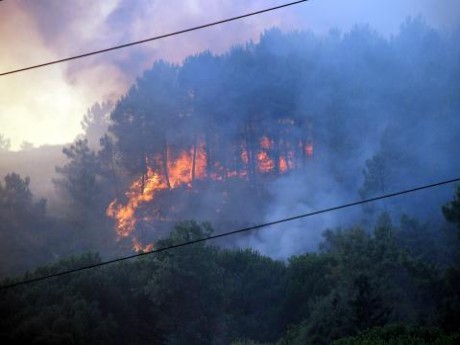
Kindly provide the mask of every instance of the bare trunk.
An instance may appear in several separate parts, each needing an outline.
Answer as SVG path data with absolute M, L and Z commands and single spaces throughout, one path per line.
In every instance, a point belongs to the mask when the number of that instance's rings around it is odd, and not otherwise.
M 117 177 L 115 171 L 115 166 L 113 158 L 113 152 L 111 152 L 110 162 L 111 168 L 112 177 L 114 185 L 115 195 L 115 199 L 119 199 L 119 189 Z
M 196 165 L 197 147 L 197 134 L 195 133 L 194 143 L 193 150 L 192 163 L 191 174 L 191 178 L 192 184 L 195 179 L 196 169 Z
M 275 135 L 273 139 L 274 140 L 273 147 L 274 167 L 274 173 L 277 177 L 280 173 L 280 140 L 278 135 Z
M 141 194 L 143 194 L 144 193 L 146 177 L 147 177 L 147 158 L 144 152 L 142 152 L 142 158 L 141 156 L 142 162 L 142 167 L 141 186 Z
M 207 130 L 206 133 L 206 138 L 205 142 L 206 148 L 206 174 L 207 179 L 210 179 L 211 178 L 212 168 L 212 157 L 211 140 L 211 136 L 209 132 L 209 130 Z
M 255 152 L 253 136 L 251 124 L 246 125 L 246 145 L 248 157 L 248 176 L 250 181 L 253 185 L 254 187 L 256 184 L 256 179 L 257 169 L 256 156 Z
M 168 188 L 171 189 L 170 179 L 169 179 L 168 160 L 168 148 L 167 141 L 168 140 L 164 139 L 163 144 L 162 157 L 162 161 L 163 171 L 166 182 Z

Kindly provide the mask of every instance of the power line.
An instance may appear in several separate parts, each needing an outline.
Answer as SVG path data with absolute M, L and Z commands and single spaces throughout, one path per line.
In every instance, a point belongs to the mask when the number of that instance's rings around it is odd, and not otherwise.
M 139 257 L 158 253 L 202 242 L 259 229 L 266 227 L 288 222 L 317 215 L 331 212 L 351 207 L 380 200 L 394 197 L 440 186 L 460 181 L 460 177 L 454 179 L 446 180 L 439 182 L 397 192 L 383 195 L 363 200 L 357 201 L 299 215 L 261 224 L 227 232 L 177 244 L 161 248 L 148 252 L 139 253 L 124 257 L 98 263 L 60 272 L 54 274 L 26 280 L 2 286 L 0 286 L 0 291 L 49 279 L 99 267 Z
M 310 0 L 300 0 L 281 5 L 233 17 L 197 26 L 190 28 L 177 31 L 133 42 L 99 50 L 65 58 L 44 63 L 23 68 L 0 73 L 0 76 L 4 76 L 29 70 L 78 59 L 87 57 L 133 46 L 157 40 L 190 32 L 210 27 L 256 15 L 276 10 L 298 4 L 309 1 Z

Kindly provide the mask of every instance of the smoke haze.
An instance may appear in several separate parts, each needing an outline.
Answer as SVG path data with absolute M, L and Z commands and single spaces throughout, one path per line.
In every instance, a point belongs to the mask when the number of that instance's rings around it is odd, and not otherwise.
M 452 14 L 458 3 L 446 2 L 452 11 L 446 11 L 428 1 L 386 2 L 353 2 L 312 1 L 298 7 L 146 45 L 0 79 L 2 134 L 12 138 L 15 149 L 23 139 L 35 143 L 64 143 L 79 138 L 60 158 L 37 162 L 26 155 L 0 160 L 2 175 L 15 171 L 32 177 L 32 193 L 49 199 L 48 209 L 61 217 L 51 226 L 56 233 L 72 233 L 74 241 L 62 243 L 55 256 L 92 249 L 109 255 L 132 251 L 132 242 L 149 243 L 165 235 L 176 221 L 188 219 L 212 222 L 218 232 L 295 215 L 458 176 L 459 168 L 455 154 L 458 150 L 459 107 L 459 32 Z M 47 7 L 36 1 L 2 3 L 0 29 L 8 34 L 1 47 L 11 47 L 0 59 L 6 70 L 16 68 L 19 62 L 27 65 L 152 36 L 281 3 L 256 1 L 246 4 L 186 1 L 174 3 L 116 1 L 90 4 L 77 1 L 71 10 L 63 1 L 50 1 Z M 354 208 L 264 230 L 224 243 L 229 246 L 249 246 L 278 259 L 316 249 L 324 229 L 373 224 L 381 211 L 389 212 L 396 223 L 403 212 L 429 221 L 442 221 L 440 206 L 450 198 L 452 189 L 448 187 L 383 202 L 368 208 Z M 24 38 L 24 45 L 16 44 L 11 31 L 14 17 L 22 25 L 16 34 Z M 117 243 L 116 227 L 121 224 L 129 234 Z M 116 216 L 121 210 L 136 220 L 130 223 Z M 92 106 L 96 101 L 115 101 L 109 106 Z M 82 132 L 80 123 L 85 112 L 88 120 Z M 48 169 L 37 169 L 38 164 L 46 164 Z M 98 140 L 108 132 L 101 147 Z M 148 193 L 149 182 L 155 187 Z M 58 195 L 49 192 L 56 187 Z
M 326 35 L 330 29 L 336 28 L 344 32 L 349 31 L 357 23 L 368 23 L 379 32 L 387 36 L 398 32 L 399 26 L 407 16 L 421 15 L 435 28 L 451 28 L 458 25 L 458 2 L 451 0 L 440 2 L 428 0 L 387 1 L 383 3 L 378 1 L 352 0 L 347 2 L 328 0 L 315 1 L 236 22 L 99 56 L 7 77 L 0 79 L 0 121 L 3 134 L 11 138 L 13 148 L 18 149 L 21 142 L 26 140 L 36 145 L 49 144 L 63 144 L 72 141 L 81 131 L 79 124 L 86 109 L 99 101 L 116 100 L 143 70 L 151 66 L 154 61 L 161 58 L 179 63 L 188 55 L 207 49 L 220 53 L 228 49 L 231 45 L 257 39 L 262 30 L 276 26 L 283 30 L 306 29 Z M 66 2 L 56 0 L 38 1 L 4 1 L 0 6 L 0 31 L 2 38 L 0 49 L 5 52 L 0 59 L 0 67 L 5 71 L 149 37 L 272 6 L 281 5 L 282 1 L 265 1 L 235 2 L 227 0 L 217 1 L 179 1 L 164 3 L 157 1 L 126 1 L 118 0 L 99 2 L 74 1 L 70 7 Z

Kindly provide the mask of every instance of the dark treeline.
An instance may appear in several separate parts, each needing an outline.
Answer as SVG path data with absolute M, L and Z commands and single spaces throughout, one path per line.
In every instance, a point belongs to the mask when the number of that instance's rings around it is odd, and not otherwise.
M 2 343 L 73 344 L 247 344 L 423 344 L 456 345 L 460 339 L 460 292 L 459 288 L 460 276 L 458 252 L 460 248 L 460 188 L 454 200 L 443 207 L 444 215 L 454 224 L 438 232 L 449 231 L 451 247 L 435 248 L 432 231 L 414 220 L 403 219 L 399 225 L 393 225 L 387 214 L 381 215 L 373 230 L 360 227 L 325 232 L 319 251 L 295 256 L 284 262 L 271 259 L 251 250 L 225 250 L 210 244 L 198 244 L 152 255 L 102 268 L 94 269 L 36 283 L 0 291 L 0 335 Z M 208 236 L 212 231 L 209 225 L 189 222 L 178 225 L 169 237 L 157 243 L 160 248 Z M 86 254 L 38 269 L 18 279 L 27 279 L 100 262 L 97 254 Z M 451 250 L 450 261 L 440 260 L 442 256 L 448 257 Z M 15 280 L 4 280 L 3 285 Z

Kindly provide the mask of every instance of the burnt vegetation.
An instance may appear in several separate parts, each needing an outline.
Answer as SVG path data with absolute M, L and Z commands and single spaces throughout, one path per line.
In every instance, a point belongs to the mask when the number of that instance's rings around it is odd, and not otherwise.
M 104 259 L 175 244 L 292 213 L 368 197 L 458 176 L 460 89 L 460 31 L 436 31 L 419 18 L 406 20 L 398 34 L 386 39 L 364 24 L 344 34 L 334 31 L 321 37 L 310 32 L 282 32 L 274 28 L 262 34 L 259 41 L 237 46 L 219 56 L 207 51 L 188 58 L 180 65 L 156 61 L 116 103 L 95 104 L 81 122 L 85 134 L 63 150 L 66 161 L 57 167 L 53 183 L 59 195 L 59 204 L 52 207 L 32 194 L 30 179 L 11 172 L 0 185 L 0 241 L 2 256 L 0 271 L 6 284 L 100 262 Z M 460 190 L 444 189 L 406 198 L 386 200 L 315 223 L 288 224 L 283 228 L 214 243 L 199 244 L 33 284 L 0 291 L 0 337 L 2 343 L 223 344 L 398 344 L 457 344 L 460 340 L 459 248 Z M 7 139 L 0 135 L 0 149 L 8 149 Z M 323 232 L 319 242 L 309 236 Z

